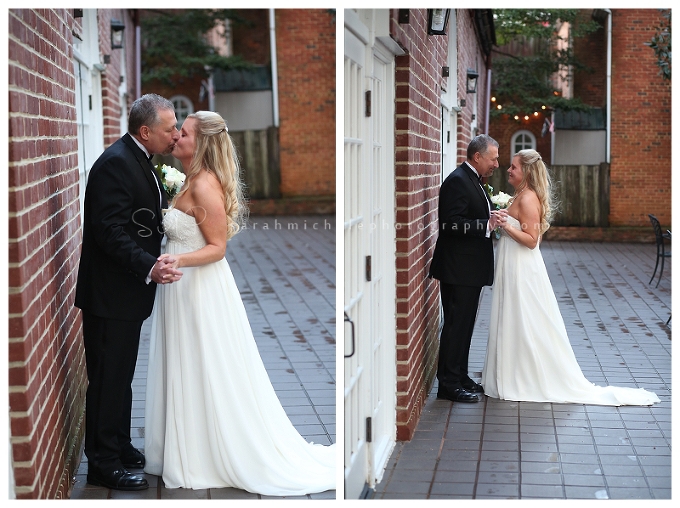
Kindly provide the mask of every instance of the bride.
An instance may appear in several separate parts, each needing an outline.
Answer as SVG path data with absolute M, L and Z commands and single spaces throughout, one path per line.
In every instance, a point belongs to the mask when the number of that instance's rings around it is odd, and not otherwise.
M 508 181 L 515 189 L 515 196 L 507 211 L 506 220 L 501 222 L 502 234 L 497 246 L 495 273 L 487 348 L 481 383 L 487 396 L 508 400 L 606 405 L 649 405 L 660 402 L 656 394 L 642 389 L 609 386 L 603 387 L 594 385 L 585 378 L 574 355 L 556 299 L 539 248 L 541 236 L 548 228 L 552 214 L 551 185 L 548 173 L 539 153 L 533 150 L 522 150 L 513 157 L 508 173 Z
M 270 496 L 301 495 L 335 489 L 335 447 L 309 443 L 296 431 L 280 404 L 260 357 L 245 310 L 225 255 L 227 240 L 236 233 L 243 218 L 243 203 L 237 158 L 224 120 L 215 112 L 200 111 L 188 116 L 184 122 L 173 155 L 182 162 L 188 178 L 164 219 L 167 240 L 166 253 L 160 257 L 172 256 L 184 276 L 173 284 L 159 285 L 152 320 L 145 412 L 145 431 L 146 473 L 162 476 L 166 487 L 198 489 L 232 487 Z

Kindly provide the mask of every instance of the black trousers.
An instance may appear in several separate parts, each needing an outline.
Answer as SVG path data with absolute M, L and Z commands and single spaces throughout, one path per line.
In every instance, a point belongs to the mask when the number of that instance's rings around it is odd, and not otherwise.
M 132 448 L 130 432 L 132 401 L 132 384 L 137 358 L 142 322 L 105 319 L 83 310 L 83 331 L 87 372 L 89 382 L 86 397 L 86 422 L 85 453 L 88 459 L 88 467 L 106 473 L 122 466 L 120 455 Z
M 452 390 L 461 388 L 461 384 L 469 379 L 468 370 L 468 361 L 470 346 L 482 287 L 463 286 L 448 284 L 440 282 L 440 292 L 443 311 L 444 322 L 441 333 L 437 376 L 440 389 Z

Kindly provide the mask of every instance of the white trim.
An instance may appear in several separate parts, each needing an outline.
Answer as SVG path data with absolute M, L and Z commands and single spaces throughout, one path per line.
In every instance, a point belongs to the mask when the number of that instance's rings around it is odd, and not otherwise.
M 511 138 L 510 149 L 510 157 L 512 158 L 519 150 L 515 150 L 515 144 L 517 139 L 520 135 L 524 135 L 528 136 L 531 143 L 531 147 L 524 146 L 523 149 L 529 148 L 535 150 L 537 146 L 537 141 L 535 136 L 530 130 L 522 129 L 517 131 L 513 134 Z
M 179 129 L 188 115 L 194 113 L 194 107 L 193 103 L 187 96 L 180 94 L 175 94 L 168 99 L 172 102 L 175 109 L 177 120 L 177 126 Z M 175 101 L 184 103 L 187 105 L 186 110 L 186 115 L 180 116 L 180 113 L 182 113 L 182 108 L 175 105 Z

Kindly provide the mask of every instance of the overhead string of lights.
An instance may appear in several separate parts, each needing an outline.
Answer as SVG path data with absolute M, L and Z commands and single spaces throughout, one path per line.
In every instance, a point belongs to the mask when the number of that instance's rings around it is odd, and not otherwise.
M 522 118 L 527 122 L 532 116 L 536 118 L 541 114 L 537 111 L 534 111 L 532 114 L 514 115 L 514 119 L 518 121 Z M 501 104 L 497 104 L 497 101 L 496 97 L 491 97 L 491 102 L 494 103 L 496 109 L 500 111 L 504 108 Z M 541 112 L 545 112 L 548 108 L 543 104 L 541 107 Z

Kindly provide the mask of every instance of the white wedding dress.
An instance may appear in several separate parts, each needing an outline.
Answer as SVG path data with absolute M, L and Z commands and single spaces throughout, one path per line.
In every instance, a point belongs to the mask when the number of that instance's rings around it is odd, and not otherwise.
M 486 395 L 504 400 L 609 405 L 650 405 L 660 401 L 657 395 L 643 389 L 609 386 L 603 387 L 595 385 L 586 379 L 577 363 L 539 247 L 532 249 L 522 246 L 503 231 L 497 246 L 495 272 L 486 358 L 481 381 Z M 520 229 L 519 220 L 508 215 L 508 221 L 513 228 Z
M 226 258 L 217 262 L 198 267 L 182 268 L 183 276 L 177 283 L 158 286 L 152 321 L 145 412 L 145 472 L 163 477 L 166 487 L 199 489 L 233 487 L 264 495 L 279 496 L 300 495 L 336 489 L 336 447 L 308 443 L 292 425 L 275 393 L 258 351 L 241 297 Z M 197 250 L 206 244 L 194 218 L 176 209 L 169 209 L 164 219 L 167 240 L 166 253 L 175 254 Z

